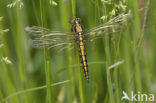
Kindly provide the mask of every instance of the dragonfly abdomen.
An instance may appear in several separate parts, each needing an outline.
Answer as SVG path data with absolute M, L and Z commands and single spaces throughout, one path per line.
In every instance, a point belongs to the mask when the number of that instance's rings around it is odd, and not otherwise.
M 87 60 L 86 55 L 85 49 L 84 40 L 82 36 L 82 32 L 80 32 L 79 35 L 79 43 L 78 41 L 79 45 L 79 49 L 81 61 L 85 75 L 87 81 L 89 82 L 88 68 Z

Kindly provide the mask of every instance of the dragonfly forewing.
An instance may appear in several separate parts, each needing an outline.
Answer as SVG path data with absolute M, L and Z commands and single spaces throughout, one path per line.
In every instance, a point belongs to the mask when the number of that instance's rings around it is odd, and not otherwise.
M 105 23 L 90 29 L 85 32 L 85 37 L 86 37 L 88 41 L 93 41 L 93 40 L 98 38 L 102 38 L 108 35 L 118 32 L 120 32 L 122 29 L 123 28 L 125 27 L 127 21 L 131 18 L 131 14 L 121 14 L 111 19 L 107 22 Z
M 54 48 L 58 50 L 62 50 L 66 48 L 72 48 L 75 42 L 74 40 L 74 36 L 73 36 L 72 32 L 66 32 L 56 31 L 52 31 L 48 29 L 36 26 L 31 26 L 33 27 L 26 27 L 25 30 L 27 32 L 33 36 L 32 38 L 33 39 L 29 41 L 30 45 L 35 48 L 43 48 L 43 46 L 48 47 L 46 48 L 50 49 Z

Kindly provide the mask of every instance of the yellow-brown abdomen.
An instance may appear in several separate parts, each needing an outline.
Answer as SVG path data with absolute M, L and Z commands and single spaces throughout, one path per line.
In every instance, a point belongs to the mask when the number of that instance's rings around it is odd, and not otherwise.
M 80 56 L 82 64 L 84 71 L 87 82 L 89 82 L 88 68 L 87 61 L 86 57 L 85 48 L 82 36 L 80 34 L 79 39 L 79 44 L 80 52 Z

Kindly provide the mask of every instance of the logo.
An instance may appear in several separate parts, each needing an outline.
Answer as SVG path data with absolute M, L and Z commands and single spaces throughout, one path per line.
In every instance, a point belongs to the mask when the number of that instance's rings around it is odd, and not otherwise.
M 127 100 L 130 101 L 142 101 L 143 102 L 144 101 L 149 102 L 153 102 L 154 100 L 154 94 L 143 94 L 139 92 L 135 94 L 133 91 L 131 91 L 131 95 L 129 95 L 124 91 L 123 90 L 123 95 L 121 99 L 121 101 Z

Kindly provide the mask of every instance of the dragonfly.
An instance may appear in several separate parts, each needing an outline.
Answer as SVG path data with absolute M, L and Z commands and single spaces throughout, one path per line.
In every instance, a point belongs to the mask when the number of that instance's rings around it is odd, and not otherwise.
M 59 48 L 59 50 L 63 50 L 67 48 L 69 49 L 73 49 L 75 42 L 79 48 L 79 53 L 80 57 L 86 80 L 87 80 L 88 83 L 89 81 L 88 66 L 86 54 L 85 47 L 85 43 L 90 42 L 98 38 L 102 38 L 108 35 L 121 31 L 121 29 L 131 17 L 131 14 L 129 13 L 125 14 L 123 13 L 109 20 L 106 23 L 99 25 L 85 31 L 81 24 L 81 19 L 76 17 L 72 19 L 71 20 L 70 22 L 72 26 L 72 31 L 70 32 L 57 31 L 53 31 L 49 29 L 37 26 L 34 26 L 26 27 L 25 30 L 27 33 L 32 35 L 33 37 L 31 41 L 31 45 L 36 48 L 43 48 L 44 45 L 47 49 L 49 49 Z

